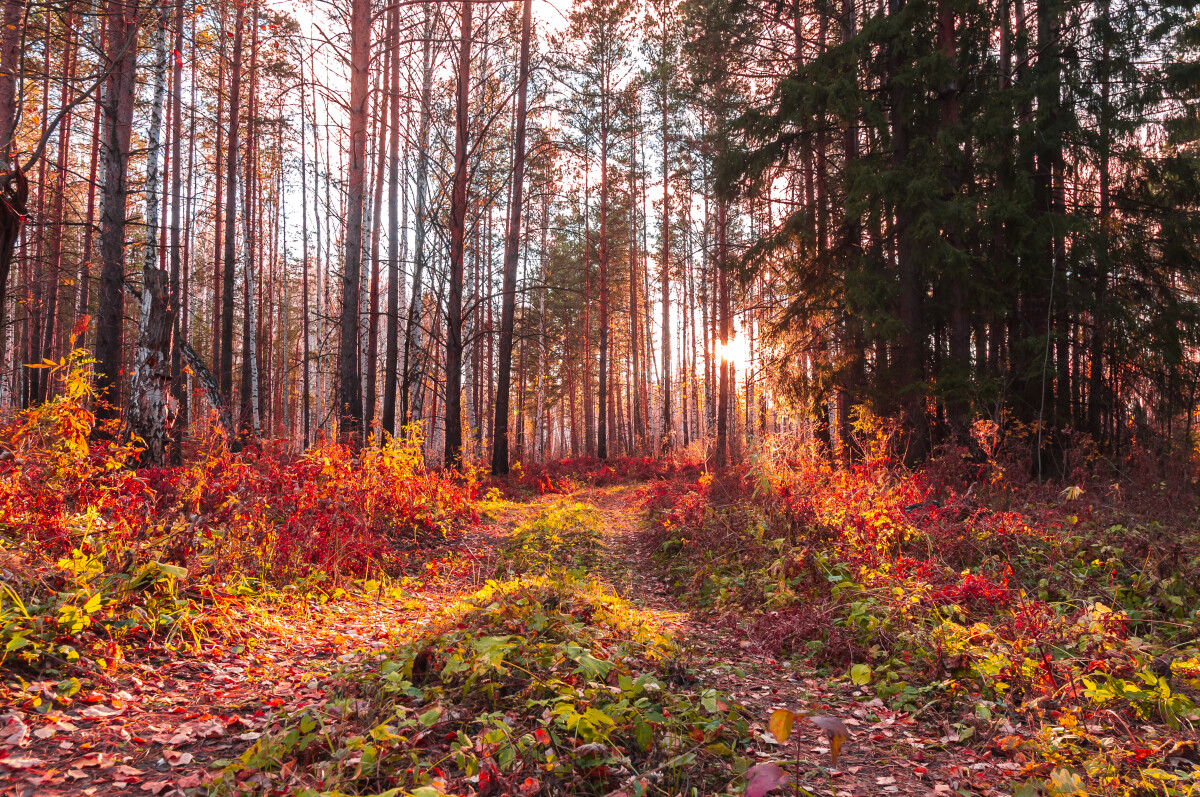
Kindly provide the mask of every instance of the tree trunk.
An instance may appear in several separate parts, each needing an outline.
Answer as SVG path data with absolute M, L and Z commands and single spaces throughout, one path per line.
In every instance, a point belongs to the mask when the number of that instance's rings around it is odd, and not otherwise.
M 432 53 L 433 17 L 430 3 L 426 2 L 423 7 L 424 21 L 422 82 L 420 119 L 417 146 L 417 154 L 413 285 L 405 331 L 402 382 L 399 398 L 400 404 L 400 422 L 406 426 L 421 419 L 420 405 L 414 400 L 417 393 L 417 362 L 420 345 L 420 320 L 422 308 L 422 284 L 425 266 L 426 213 L 429 160 L 428 148 L 432 109 Z
M 345 256 L 339 348 L 339 438 L 356 449 L 362 444 L 363 413 L 359 367 L 359 284 L 362 254 L 368 88 L 370 58 L 371 0 L 353 0 L 351 18 L 350 155 L 348 173 Z
M 251 45 L 249 74 L 247 84 L 247 124 L 245 154 L 245 175 L 242 182 L 243 198 L 242 216 L 244 235 L 243 245 L 245 262 L 243 282 L 242 355 L 240 402 L 239 436 L 244 440 L 258 439 L 261 428 L 259 394 L 259 373 L 257 335 L 256 292 L 258 288 L 258 231 L 265 228 L 261 223 L 261 207 L 254 199 L 260 196 L 256 165 L 257 147 L 256 129 L 257 99 L 257 70 L 259 17 L 257 3 L 251 7 Z M 233 216 L 229 216 L 229 222 L 232 228 Z
M 671 381 L 670 285 L 669 279 L 670 225 L 670 182 L 668 100 L 668 89 L 665 75 L 663 75 L 660 90 L 661 133 L 663 138 L 663 193 L 662 248 L 660 278 L 661 297 L 662 397 L 663 405 L 661 451 L 669 452 L 673 443 L 673 427 Z
M 229 125 L 226 149 L 224 235 L 223 271 L 222 275 L 220 357 L 217 376 L 224 404 L 232 408 L 233 338 L 233 325 L 236 249 L 236 200 L 240 115 L 241 71 L 244 25 L 244 11 L 242 5 L 237 3 L 229 95 Z
M 183 267 L 181 230 L 183 181 L 182 176 L 182 59 L 184 19 L 183 0 L 176 0 L 174 12 L 175 31 L 172 87 L 173 87 L 171 207 L 170 291 L 173 316 L 173 339 L 181 340 L 181 295 L 181 272 Z M 177 464 L 180 460 L 180 445 L 182 441 L 182 432 L 188 421 L 188 396 L 182 368 L 182 358 L 178 347 L 172 346 L 171 377 L 176 406 L 175 431 L 172 450 L 172 460 Z
M 167 15 L 160 9 L 155 20 L 154 44 L 156 56 L 153 75 L 153 96 L 149 121 L 146 184 L 146 233 L 143 254 L 143 281 L 137 343 L 135 348 L 129 410 L 129 422 L 132 434 L 141 439 L 145 446 L 140 456 L 140 465 L 147 467 L 162 467 L 165 463 L 165 451 L 173 402 L 170 395 L 172 346 L 174 311 L 170 293 L 170 282 L 167 272 L 159 267 L 158 237 L 161 205 L 159 157 L 166 90 L 167 52 Z
M 108 0 L 108 56 L 114 64 L 108 78 L 105 92 L 103 161 L 104 165 L 100 242 L 101 270 L 98 300 L 96 342 L 96 387 L 104 401 L 98 408 L 97 419 L 114 420 L 121 405 L 119 381 L 122 367 L 122 333 L 128 164 L 136 80 L 136 49 L 138 0 Z
M 7 341 L 7 312 L 8 280 L 16 244 L 25 218 L 28 189 L 27 182 L 13 151 L 13 141 L 17 116 L 17 76 L 21 66 L 21 34 L 25 8 L 25 0 L 4 0 L 3 29 L 0 33 L 0 170 L 9 178 L 4 181 L 3 198 L 6 202 L 0 203 L 0 362 L 3 362 Z
M 600 131 L 600 184 L 599 233 L 600 323 L 597 426 L 597 455 L 601 460 L 608 459 L 608 421 L 610 412 L 609 375 L 608 259 L 609 254 L 607 222 L 608 212 L 608 154 L 609 138 L 608 99 L 607 85 L 601 88 Z
M 730 298 L 727 272 L 728 258 L 727 236 L 728 230 L 728 208 L 725 199 L 718 199 L 716 225 L 717 249 L 717 292 L 719 296 L 719 336 L 720 346 L 716 444 L 716 465 L 722 468 L 727 467 L 731 461 L 729 438 L 730 415 L 729 411 L 732 389 L 732 373 L 727 355 L 730 338 Z
M 59 305 L 67 181 L 73 114 L 69 112 L 61 121 L 59 127 L 59 149 L 56 161 L 56 171 L 54 208 L 52 212 L 48 293 L 44 323 L 44 337 L 42 349 L 45 357 L 56 359 L 58 355 L 55 338 L 60 338 Z M 66 51 L 64 55 L 62 73 L 64 87 L 69 85 L 73 77 L 74 65 L 77 55 L 74 30 L 74 16 L 72 9 L 68 9 L 66 22 L 67 34 Z M 46 378 L 42 385 L 42 400 L 48 398 L 50 389 Z
M 302 237 L 302 282 L 301 286 L 302 318 L 302 450 L 307 449 L 311 441 L 311 411 L 310 320 L 310 269 L 308 227 L 308 199 L 307 168 L 305 80 L 301 69 L 300 92 L 301 120 L 300 118 L 302 213 L 301 225 Z
M 399 9 L 397 4 L 389 13 L 388 36 L 388 48 L 392 53 L 389 89 L 389 109 L 390 121 L 388 194 L 389 208 L 389 276 L 388 283 L 384 389 L 381 430 L 394 437 L 396 433 L 396 403 L 399 320 L 400 284 L 403 279 L 401 268 L 402 233 L 407 236 L 406 224 L 402 230 L 399 218 L 400 147 L 399 111 L 400 107 Z
M 516 276 L 519 254 L 525 159 L 525 148 L 532 0 L 523 0 L 521 45 L 517 98 L 516 125 L 513 149 L 514 164 L 510 196 L 509 219 L 505 245 L 501 323 L 499 349 L 498 378 L 493 429 L 492 474 L 504 475 L 509 471 L 508 431 L 515 307 Z
M 392 66 L 397 59 L 389 47 L 385 51 L 384 68 L 377 85 L 377 97 L 375 108 L 378 120 L 375 148 L 376 152 L 370 245 L 370 257 L 366 360 L 364 391 L 364 418 L 367 434 L 374 434 L 377 403 L 380 271 L 379 262 L 379 242 L 382 229 L 381 217 L 386 155 L 385 144 L 388 140 L 387 108 L 384 103 L 387 98 L 387 83 Z
M 447 300 L 445 444 L 444 461 L 446 468 L 461 469 L 462 459 L 461 383 L 462 373 L 462 299 L 464 268 L 464 245 L 467 204 L 467 149 L 472 0 L 463 0 L 457 83 L 455 166 L 451 201 L 449 282 Z

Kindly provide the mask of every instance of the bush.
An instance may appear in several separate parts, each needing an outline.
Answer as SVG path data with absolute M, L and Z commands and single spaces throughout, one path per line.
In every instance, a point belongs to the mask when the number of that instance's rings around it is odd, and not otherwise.
M 160 636 L 198 640 L 219 614 L 205 607 L 214 595 L 303 582 L 332 586 L 346 579 L 403 574 L 409 548 L 438 540 L 474 519 L 478 485 L 423 468 L 419 440 L 398 441 L 357 453 L 331 443 L 299 455 L 275 443 L 233 454 L 219 432 L 198 446 L 192 460 L 176 468 L 132 470 L 139 448 L 119 440 L 116 428 L 96 429 L 90 358 L 79 349 L 48 370 L 62 385 L 53 399 L 12 417 L 0 429 L 0 441 L 10 454 L 0 464 L 0 660 L 13 655 L 24 667 L 75 661 L 82 655 L 108 667 L 121 658 L 121 644 Z

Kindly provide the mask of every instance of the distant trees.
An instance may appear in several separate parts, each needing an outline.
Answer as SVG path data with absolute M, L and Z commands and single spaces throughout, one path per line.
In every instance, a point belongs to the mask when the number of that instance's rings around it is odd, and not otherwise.
M 734 129 L 740 142 L 721 158 L 719 191 L 737 190 L 738 201 L 776 203 L 782 220 L 748 250 L 743 262 L 760 278 L 785 268 L 791 285 L 781 299 L 778 333 L 781 351 L 825 349 L 816 360 L 783 357 L 784 382 L 830 415 L 838 437 L 847 438 L 849 406 L 859 404 L 904 418 L 908 459 L 918 459 L 936 440 L 962 436 L 975 415 L 1009 413 L 1037 430 L 1034 467 L 1040 474 L 1060 460 L 1067 429 L 1089 429 L 1096 441 L 1117 443 L 1148 408 L 1128 398 L 1144 388 L 1162 398 L 1157 423 L 1170 425 L 1172 399 L 1151 386 L 1162 371 L 1190 384 L 1198 374 L 1180 353 L 1193 347 L 1191 300 L 1162 293 L 1160 279 L 1190 281 L 1196 254 L 1143 247 L 1163 219 L 1135 199 L 1147 179 L 1177 154 L 1142 143 L 1159 135 L 1158 113 L 1177 106 L 1164 70 L 1141 58 L 1174 44 L 1183 18 L 1163 8 L 1151 20 L 1124 9 L 1063 2 L 981 4 L 906 0 L 879 8 L 848 1 L 839 7 L 795 5 L 794 29 L 817 30 L 815 43 L 797 37 L 795 65 L 777 72 L 770 97 L 743 102 Z M 754 31 L 757 63 L 775 64 L 770 20 L 745 7 L 735 18 Z M 1139 351 L 1116 352 L 1111 334 L 1116 327 L 1124 340 L 1139 339 Z M 781 183 L 794 187 L 795 198 L 784 205 L 772 193 Z
M 237 447 L 276 438 L 299 449 L 336 437 L 355 446 L 412 432 L 447 466 L 489 462 L 496 474 L 528 459 L 682 451 L 725 465 L 772 432 L 800 433 L 843 461 L 856 457 L 855 408 L 900 419 L 904 455 L 915 462 L 943 440 L 963 440 L 978 416 L 1015 419 L 1031 436 L 1035 472 L 1056 474 L 1081 430 L 1114 454 L 1134 439 L 1191 444 L 1200 385 L 1197 284 L 1196 27 L 1189 4 L 1149 9 L 1132 2 L 922 0 L 752 3 L 735 0 L 577 0 L 561 22 L 541 24 L 531 3 L 394 4 L 341 0 L 300 21 L 256 3 L 107 0 L 95 15 L 73 0 L 36 5 L 7 0 L 0 40 L 0 194 L 0 403 L 24 407 L 55 395 L 42 360 L 61 358 L 77 319 L 93 316 L 83 344 L 94 349 L 106 430 L 140 437 L 145 465 L 177 461 L 195 436 L 223 428 Z
M 585 151 L 595 142 L 599 171 L 599 190 L 597 260 L 598 264 L 599 322 L 597 397 L 596 453 L 602 460 L 609 456 L 609 419 L 612 414 L 609 365 L 610 349 L 610 318 L 609 309 L 611 241 L 609 231 L 611 186 L 609 176 L 611 150 L 617 131 L 617 113 L 620 94 L 631 76 L 628 60 L 631 53 L 633 0 L 582 0 L 571 12 L 567 31 L 566 52 L 560 66 L 571 93 L 570 104 L 574 124 L 582 135 Z M 591 396 L 584 399 L 591 404 Z

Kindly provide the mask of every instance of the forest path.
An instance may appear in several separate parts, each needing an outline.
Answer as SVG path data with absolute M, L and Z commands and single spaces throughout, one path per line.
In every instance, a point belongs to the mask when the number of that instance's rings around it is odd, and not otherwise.
M 742 638 L 736 621 L 696 613 L 666 583 L 641 531 L 647 484 L 629 484 L 485 505 L 482 521 L 434 548 L 397 549 L 411 577 L 402 587 L 334 594 L 292 591 L 290 600 L 229 600 L 212 608 L 217 621 L 209 638 L 193 649 L 152 644 L 107 676 L 96 677 L 75 695 L 64 694 L 58 680 L 2 684 L 0 704 L 27 708 L 0 718 L 0 741 L 17 738 L 26 770 L 0 774 L 0 796 L 146 794 L 167 797 L 194 793 L 226 762 L 235 759 L 276 727 L 279 717 L 319 708 L 342 693 L 345 674 L 370 666 L 387 650 L 428 633 L 456 600 L 475 591 L 496 573 L 501 545 L 513 530 L 559 502 L 583 503 L 598 515 L 605 543 L 596 553 L 593 575 L 657 620 L 679 646 L 678 674 L 692 688 L 713 688 L 744 705 L 751 720 L 751 753 L 761 761 L 800 758 L 799 784 L 811 794 L 851 797 L 880 794 L 938 795 L 967 784 L 972 769 L 963 752 L 932 751 L 928 742 L 943 731 L 915 725 L 843 680 L 822 679 L 758 650 Z M 780 747 L 765 730 L 773 709 L 807 710 L 841 717 L 854 735 L 832 772 L 828 745 L 817 726 L 798 722 L 789 744 Z M 252 775 L 264 789 L 280 785 L 264 772 Z
M 686 587 L 673 589 L 664 582 L 660 563 L 642 531 L 646 518 L 642 508 L 649 487 L 644 484 L 578 490 L 566 498 L 592 506 L 602 519 L 606 543 L 594 572 L 626 599 L 657 616 L 680 648 L 679 668 L 696 689 L 713 688 L 745 707 L 755 739 L 751 748 L 760 761 L 800 759 L 799 771 L 789 768 L 793 780 L 809 793 L 842 797 L 901 794 L 934 797 L 956 793 L 998 795 L 1002 792 L 972 789 L 972 777 L 981 770 L 993 768 L 964 748 L 950 749 L 945 743 L 952 730 L 928 724 L 921 727 L 913 719 L 891 712 L 881 700 L 844 679 L 823 678 L 790 662 L 779 660 L 747 640 L 739 627 L 739 618 L 703 614 L 689 608 L 679 595 Z M 852 738 L 843 746 L 836 767 L 831 764 L 829 742 L 821 730 L 811 722 L 797 722 L 787 745 L 779 745 L 767 730 L 768 719 L 776 708 L 836 716 L 848 727 Z M 793 794 L 791 782 L 777 793 Z

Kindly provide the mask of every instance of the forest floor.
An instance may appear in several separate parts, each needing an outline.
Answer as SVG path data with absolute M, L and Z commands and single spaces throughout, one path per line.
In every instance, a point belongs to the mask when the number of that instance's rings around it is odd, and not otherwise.
M 438 549 L 427 550 L 423 577 L 404 586 L 328 597 L 301 594 L 264 603 L 233 598 L 214 608 L 224 617 L 226 634 L 216 634 L 188 656 L 160 645 L 81 685 L 67 681 L 6 679 L 0 690 L 0 705 L 23 707 L 0 717 L 1 787 L 4 795 L 190 794 L 229 790 L 231 781 L 219 772 L 251 750 L 264 750 L 261 738 L 287 730 L 289 721 L 308 712 L 345 713 L 346 681 L 361 669 L 376 666 L 387 652 L 421 637 L 453 615 L 451 608 L 505 568 L 502 549 L 512 533 L 554 505 L 578 504 L 598 519 L 601 535 L 588 559 L 587 573 L 649 618 L 676 651 L 670 665 L 680 687 L 699 695 L 713 689 L 743 707 L 747 733 L 733 744 L 746 762 L 794 759 L 794 782 L 811 794 L 848 795 L 895 794 L 1002 794 L 989 787 L 1012 778 L 1015 765 L 945 743 L 952 729 L 892 712 L 869 689 L 842 678 L 822 678 L 793 662 L 777 660 L 743 635 L 734 623 L 690 611 L 665 582 L 643 535 L 645 485 L 625 484 L 515 502 L 495 501 L 485 508 L 484 520 Z M 835 766 L 830 762 L 830 744 L 818 726 L 801 722 L 789 744 L 779 745 L 766 729 L 773 709 L 807 710 L 840 718 L 852 734 Z M 312 757 L 296 756 L 239 771 L 236 788 L 278 793 L 321 784 L 301 771 Z M 479 793 L 532 795 L 538 781 L 506 782 L 501 772 L 499 784 L 474 783 Z M 731 770 L 723 790 L 740 781 Z

